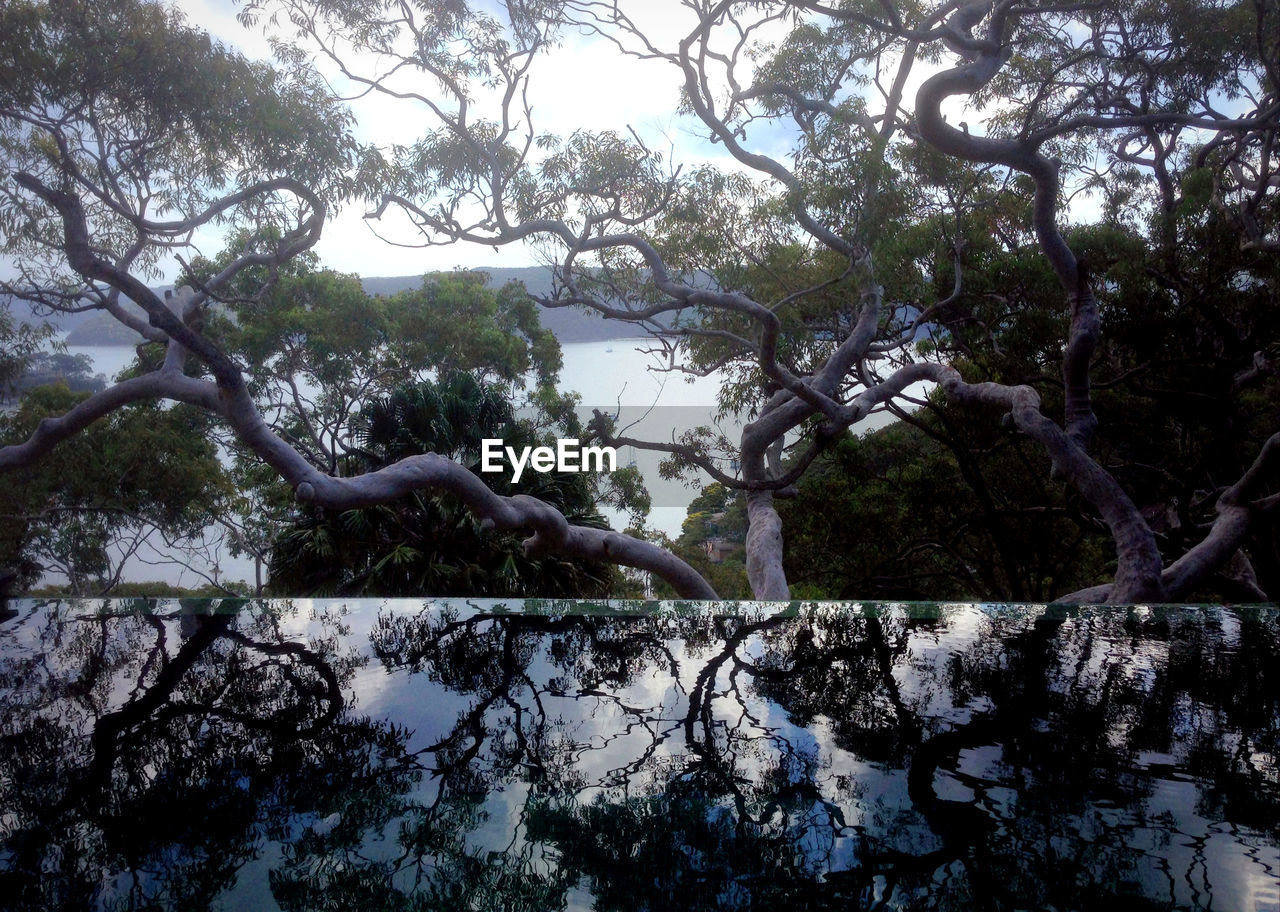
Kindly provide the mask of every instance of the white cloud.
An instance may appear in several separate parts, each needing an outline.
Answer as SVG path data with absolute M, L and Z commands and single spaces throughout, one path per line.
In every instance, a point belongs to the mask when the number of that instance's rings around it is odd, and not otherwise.
M 626 131 L 633 128 L 651 147 L 665 155 L 691 138 L 692 126 L 674 114 L 681 81 L 679 70 L 660 61 L 643 61 L 624 55 L 610 42 L 571 32 L 555 47 L 536 60 L 531 70 L 529 94 L 535 131 L 564 136 L 578 129 Z M 464 266 L 523 266 L 539 262 L 532 248 L 513 245 L 499 249 L 469 244 L 434 247 L 405 247 L 385 242 L 378 235 L 402 244 L 418 244 L 421 240 L 403 217 L 389 211 L 379 222 L 366 223 L 364 203 L 353 203 L 331 216 L 316 251 L 325 266 L 366 275 L 403 275 Z M 419 103 L 395 99 L 375 92 L 350 102 L 361 141 L 385 146 L 411 143 L 437 125 L 429 111 Z M 236 5 L 230 0 L 183 0 L 178 4 L 191 23 L 205 29 L 224 43 L 256 58 L 269 58 L 270 48 L 260 29 L 243 29 L 235 19 Z M 501 114 L 497 92 L 479 92 L 473 103 L 472 119 L 495 118 Z M 680 29 L 670 16 L 649 23 L 658 39 L 674 45 Z M 357 94 L 354 84 L 347 81 L 328 60 L 315 60 L 337 90 Z M 351 67 L 362 73 L 376 73 L 379 63 L 368 56 L 353 58 Z M 424 81 L 413 85 L 414 89 L 430 95 L 435 89 Z M 709 157 L 704 144 L 695 154 L 693 164 Z
M 529 93 L 535 131 L 564 136 L 576 130 L 634 130 L 651 148 L 688 169 L 708 162 L 737 170 L 748 170 L 729 157 L 722 146 L 708 142 L 704 126 L 690 116 L 675 113 L 684 74 L 666 61 L 625 55 L 613 42 L 572 29 L 532 64 Z M 422 241 L 403 216 L 391 212 L 373 225 L 364 219 L 367 203 L 355 202 L 332 214 L 316 250 L 325 266 L 368 275 L 406 275 L 459 266 L 523 266 L 540 261 L 531 248 L 513 245 L 500 249 L 468 244 L 426 248 L 397 246 L 379 238 L 378 234 L 405 245 Z M 380 145 L 409 144 L 436 125 L 432 114 L 419 102 L 392 99 L 375 92 L 350 102 L 361 141 Z M 234 0 L 178 0 L 176 5 L 194 26 L 208 30 L 216 39 L 254 58 L 269 59 L 270 47 L 261 27 L 245 29 L 235 19 L 239 6 Z M 694 23 L 685 7 L 667 3 L 636 3 L 627 8 L 657 47 L 673 50 Z M 754 149 L 786 160 L 793 131 L 784 123 L 758 122 L 747 136 Z M 501 115 L 497 91 L 477 91 L 472 110 L 473 119 L 494 119 Z M 316 63 L 337 89 L 355 93 L 356 86 L 344 79 L 331 62 L 318 56 Z M 355 56 L 349 62 L 355 70 L 373 74 L 386 65 L 368 56 Z M 200 235 L 204 254 L 215 254 L 222 246 L 208 230 Z M 432 96 L 439 90 L 425 80 L 415 80 L 411 88 Z M 173 279 L 179 268 L 175 260 L 166 267 L 166 279 Z M 933 70 L 923 69 L 911 79 L 913 87 Z

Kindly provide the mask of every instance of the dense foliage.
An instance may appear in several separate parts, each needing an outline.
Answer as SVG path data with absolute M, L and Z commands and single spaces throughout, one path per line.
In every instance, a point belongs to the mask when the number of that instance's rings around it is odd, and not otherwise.
M 602 597 L 619 581 L 612 565 L 527 555 L 518 535 L 490 533 L 456 498 L 417 493 L 374 507 L 340 512 L 309 508 L 274 540 L 271 551 L 271 590 L 279 593 L 405 596 L 423 593 L 501 597 L 535 594 L 560 597 Z M 595 508 L 592 487 L 584 474 L 526 472 L 514 485 L 501 474 L 481 474 L 481 440 L 494 437 L 515 448 L 540 445 L 550 437 L 538 429 L 533 416 L 519 417 L 501 389 L 478 381 L 469 373 L 452 373 L 394 390 L 388 397 L 366 402 L 353 422 L 353 446 L 338 468 L 348 476 L 385 468 L 408 456 L 428 451 L 460 461 L 496 492 L 535 497 L 555 507 L 574 523 L 607 527 Z
M 4 10 L 0 134 L 10 174 L 0 187 L 0 233 L 18 272 L 2 289 L 41 312 L 99 310 L 146 338 L 138 371 L 0 450 L 0 470 L 24 469 L 117 409 L 165 398 L 210 412 L 221 443 L 235 453 L 238 496 L 219 517 L 237 549 L 266 564 L 276 530 L 295 510 L 314 517 L 461 495 L 475 482 L 467 464 L 417 452 L 398 461 L 352 444 L 363 409 L 460 372 L 523 397 L 557 421 L 570 403 L 553 391 L 558 355 L 533 306 L 582 307 L 647 332 L 666 370 L 724 377 L 721 407 L 748 420 L 736 440 L 694 428 L 669 440 L 633 440 L 605 424 L 592 429 L 603 443 L 663 452 L 666 475 L 705 475 L 730 492 L 747 584 L 755 598 L 847 593 L 1154 602 L 1200 596 L 1265 599 L 1280 585 L 1276 556 L 1275 254 L 1280 248 L 1280 13 L 1259 0 L 1067 4 L 972 0 L 944 3 L 717 2 L 680 4 L 656 19 L 651 5 L 553 0 L 487 4 L 255 0 L 241 4 L 241 24 L 268 31 L 276 62 L 249 62 L 159 5 L 23 1 Z M 718 160 L 677 143 L 668 156 L 645 129 L 542 131 L 534 102 L 539 60 L 584 35 L 680 81 L 671 107 L 683 130 L 717 147 Z M 369 299 L 354 278 L 321 271 L 310 252 L 341 205 L 360 205 L 384 236 L 406 245 L 529 245 L 553 265 L 552 287 L 535 302 L 518 287 L 491 294 L 476 276 L 430 276 L 415 293 Z M 696 520 L 674 549 L 573 521 L 545 500 L 487 494 L 466 501 L 479 528 L 524 535 L 529 553 L 630 566 L 685 595 L 708 598 L 740 577 L 709 566 L 734 549 L 710 543 Z M 400 145 L 355 132 L 346 100 L 366 94 L 405 111 L 422 134 Z M 181 255 L 180 289 L 166 301 L 145 282 L 166 256 Z M 221 226 L 230 244 L 214 262 L 190 255 L 201 232 Z M 859 440 L 876 412 L 889 412 L 906 425 Z
M 1169 560 L 1192 546 L 1212 522 L 1214 497 L 1226 479 L 1239 478 L 1280 420 L 1280 388 L 1269 364 L 1280 348 L 1279 277 L 1273 255 L 1241 246 L 1231 221 L 1190 192 L 1180 200 L 1164 247 L 1164 213 L 1145 231 L 1118 212 L 1068 235 L 1101 283 L 1107 332 L 1094 361 L 1098 457 L 1134 496 Z M 1086 504 L 1050 481 L 1050 464 L 1034 443 L 994 415 L 973 415 L 934 395 L 921 400 L 921 409 L 898 412 L 904 423 L 861 439 L 841 441 L 799 485 L 799 498 L 780 507 L 788 528 L 787 563 L 793 581 L 839 597 L 1053 599 L 1114 571 L 1114 550 Z M 1061 323 L 1068 319 L 1039 258 L 1009 230 L 967 237 L 962 258 L 965 289 L 920 345 L 948 356 L 973 379 L 1032 385 L 1051 409 L 1061 403 L 1061 384 L 1054 371 Z M 1280 580 L 1275 522 L 1261 520 L 1251 533 L 1247 549 L 1252 567 L 1243 577 L 1271 592 Z M 1259 594 L 1225 572 L 1205 583 L 1204 597 L 1251 600 Z M 952 268 L 941 256 L 935 261 L 939 285 L 952 282 Z M 832 526 L 822 515 L 833 506 L 848 522 Z
M 199 537 L 213 509 L 231 494 L 229 480 L 217 458 L 206 413 L 186 406 L 165 409 L 149 402 L 118 411 L 32 468 L 0 476 L 0 562 L 5 575 L 0 584 L 9 592 L 20 591 L 48 572 L 64 578 L 70 594 L 84 596 L 106 592 L 119 582 L 124 563 L 139 552 L 145 560 L 158 560 L 154 545 L 163 553 L 166 544 Z M 88 396 L 56 383 L 29 391 L 14 414 L 0 418 L 0 441 L 23 440 L 41 420 L 58 415 Z

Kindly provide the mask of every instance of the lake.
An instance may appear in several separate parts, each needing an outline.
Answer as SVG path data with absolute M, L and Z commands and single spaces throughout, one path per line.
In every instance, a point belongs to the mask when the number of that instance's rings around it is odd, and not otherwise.
M 0 626 L 0 909 L 212 909 L 793 910 L 1276 910 L 1280 905 L 1280 620 L 1274 608 L 1062 609 L 1031 606 L 818 603 L 736 605 L 455 600 L 134 601 L 12 602 Z

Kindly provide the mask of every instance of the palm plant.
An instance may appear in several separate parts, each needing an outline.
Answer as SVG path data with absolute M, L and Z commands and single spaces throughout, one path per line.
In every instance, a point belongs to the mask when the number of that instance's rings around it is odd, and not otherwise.
M 379 506 L 336 512 L 307 506 L 275 541 L 271 561 L 271 589 L 286 593 L 376 596 L 422 595 L 500 597 L 599 597 L 609 594 L 619 577 L 612 565 L 525 554 L 520 534 L 489 532 L 454 496 L 419 491 Z M 575 524 L 607 527 L 596 509 L 585 475 L 526 471 L 518 484 L 501 474 L 479 474 L 481 441 L 499 437 L 510 447 L 536 446 L 543 442 L 533 421 L 517 416 L 504 390 L 460 372 L 406 385 L 363 406 L 352 436 L 354 445 L 340 467 L 343 474 L 354 475 L 386 467 L 407 456 L 431 451 L 464 463 L 498 494 L 528 494 L 552 505 Z

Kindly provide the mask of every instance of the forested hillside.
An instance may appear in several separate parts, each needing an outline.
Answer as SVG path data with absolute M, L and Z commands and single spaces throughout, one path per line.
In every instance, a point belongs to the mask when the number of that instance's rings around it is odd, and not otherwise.
M 79 346 L 110 345 L 136 345 L 142 340 L 141 336 L 109 315 L 91 311 L 74 314 L 55 311 L 42 318 L 25 315 L 20 305 L 10 305 L 16 315 L 32 322 L 47 321 L 66 336 L 67 344 Z M 577 308 L 547 310 L 541 319 L 561 343 L 610 340 L 637 336 L 637 330 L 624 323 L 606 320 Z M 552 271 L 543 267 L 512 267 L 480 270 L 489 276 L 488 285 L 496 289 L 511 281 L 522 282 L 532 294 L 545 295 L 551 291 Z M 398 276 L 394 277 L 361 277 L 362 284 L 370 295 L 388 295 L 417 287 L 421 282 L 421 276 Z M 151 289 L 160 294 L 172 290 L 172 286 L 158 286 Z M 133 304 L 134 311 L 141 316 L 142 309 Z

